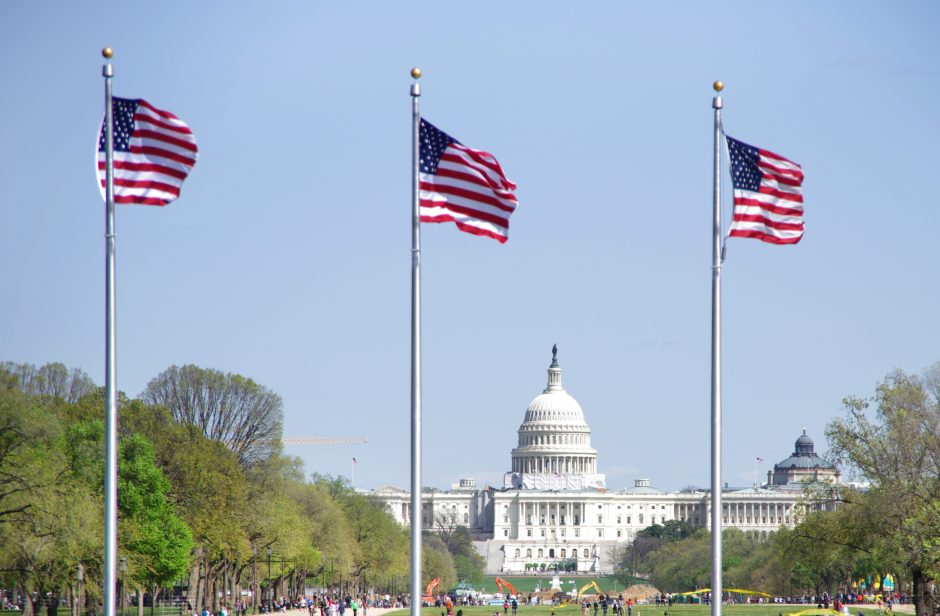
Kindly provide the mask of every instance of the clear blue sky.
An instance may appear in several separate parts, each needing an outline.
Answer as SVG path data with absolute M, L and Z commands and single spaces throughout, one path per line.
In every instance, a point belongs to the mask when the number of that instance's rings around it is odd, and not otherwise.
M 410 67 L 421 66 L 424 116 L 468 145 L 492 151 L 520 189 L 507 244 L 459 233 L 452 225 L 424 226 L 425 483 L 443 488 L 463 475 L 499 482 L 527 405 L 543 388 L 552 344 L 558 343 L 566 388 L 582 403 L 608 484 L 616 489 L 644 476 L 665 490 L 709 483 L 711 82 L 723 79 L 727 133 L 798 161 L 805 169 L 806 236 L 795 248 L 732 239 L 724 269 L 724 476 L 731 484 L 750 484 L 757 455 L 772 463 L 786 457 L 804 426 L 824 452 L 823 430 L 849 394 L 866 395 L 894 367 L 916 372 L 940 359 L 937 178 L 940 125 L 940 6 L 933 2 L 584 2 L 160 2 L 6 2 L 0 12 L 2 239 L 4 297 L 0 305 L 0 360 L 76 365 L 103 382 L 104 215 L 92 168 L 102 97 L 100 47 L 113 46 L 116 95 L 144 98 L 183 117 L 195 131 L 201 156 L 178 201 L 165 209 L 122 207 L 118 213 L 118 385 L 132 397 L 168 365 L 191 363 L 247 375 L 284 396 L 286 436 L 367 435 L 366 446 L 292 448 L 310 471 L 349 475 L 351 458 L 357 457 L 356 485 L 409 484 Z

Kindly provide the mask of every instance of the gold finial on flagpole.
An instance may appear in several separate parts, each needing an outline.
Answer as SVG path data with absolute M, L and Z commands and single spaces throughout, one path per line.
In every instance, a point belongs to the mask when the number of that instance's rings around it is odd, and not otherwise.
M 101 55 L 106 59 L 111 59 L 113 55 L 113 49 L 109 47 L 104 47 L 101 52 Z
M 411 75 L 414 79 L 418 79 L 422 76 L 422 72 L 420 68 L 416 67 L 414 67 L 411 71 Z
M 716 92 L 720 92 L 723 90 L 724 86 L 723 82 L 719 80 L 714 82 L 713 87 Z

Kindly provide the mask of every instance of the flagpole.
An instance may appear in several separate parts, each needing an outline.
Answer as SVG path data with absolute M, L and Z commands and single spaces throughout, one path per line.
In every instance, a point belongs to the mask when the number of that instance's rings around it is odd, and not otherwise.
M 724 86 L 721 81 L 716 81 L 713 86 L 716 92 L 712 105 L 714 112 L 713 234 L 712 241 L 713 252 L 712 273 L 712 324 L 711 419 L 711 507 L 712 549 L 711 616 L 721 616 L 722 598 L 722 509 L 721 474 L 721 356 L 720 352 L 721 334 L 720 330 L 721 320 L 720 316 L 721 300 L 720 292 L 721 248 L 720 185 L 720 150 L 722 101 L 720 93 Z
M 421 499 L 422 482 L 421 473 L 421 334 L 420 309 L 421 305 L 420 276 L 420 179 L 419 175 L 420 121 L 419 98 L 421 94 L 418 80 L 422 74 L 420 68 L 412 68 L 411 75 L 415 80 L 411 87 L 410 94 L 412 98 L 412 273 L 411 358 L 411 499 L 410 532 L 411 548 L 410 552 L 411 590 L 410 616 L 420 616 L 421 602 L 422 560 L 421 541 L 423 518 Z
M 117 421 L 116 356 L 116 295 L 115 272 L 115 213 L 113 193 L 113 131 L 112 88 L 113 68 L 110 61 L 114 51 L 106 46 L 101 52 L 106 61 L 102 71 L 105 88 L 106 216 L 106 299 L 105 400 L 105 525 L 103 591 L 104 616 L 113 616 L 115 607 L 117 532 Z

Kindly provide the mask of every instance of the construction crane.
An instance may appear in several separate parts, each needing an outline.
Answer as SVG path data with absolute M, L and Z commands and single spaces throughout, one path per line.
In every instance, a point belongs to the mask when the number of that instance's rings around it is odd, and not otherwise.
M 347 436 L 345 437 L 313 437 L 291 438 L 282 438 L 281 443 L 288 446 L 295 445 L 335 445 L 358 444 L 366 444 L 368 439 L 364 436 Z
M 341 445 L 354 444 L 366 444 L 368 439 L 364 436 L 344 436 L 342 437 L 312 437 L 290 438 L 282 438 L 281 443 L 286 446 L 300 445 L 301 446 Z M 355 488 L 355 474 L 356 460 L 354 457 L 352 460 L 350 484 Z

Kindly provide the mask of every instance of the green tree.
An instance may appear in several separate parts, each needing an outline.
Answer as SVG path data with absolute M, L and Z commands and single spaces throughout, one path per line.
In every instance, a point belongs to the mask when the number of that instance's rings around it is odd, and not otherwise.
M 884 556 L 903 565 L 913 584 L 914 603 L 917 616 L 933 615 L 936 601 L 929 589 L 930 580 L 940 575 L 940 551 L 937 539 L 940 535 L 940 405 L 938 401 L 940 379 L 934 378 L 940 371 L 935 365 L 922 377 L 896 370 L 888 375 L 870 398 L 847 397 L 843 403 L 845 415 L 831 422 L 825 431 L 833 453 L 837 460 L 871 482 L 871 497 L 857 502 L 867 503 L 876 523 L 870 528 L 877 530 L 879 549 Z
M 24 394 L 5 377 L 0 392 L 0 425 L 4 426 L 0 438 L 0 473 L 4 494 L 0 502 L 5 510 L 0 537 L 0 568 L 15 575 L 16 581 L 34 600 L 25 606 L 25 616 L 30 615 L 45 605 L 49 614 L 56 614 L 61 593 L 70 586 L 79 562 L 86 562 L 89 580 L 99 579 L 102 532 L 102 478 L 101 467 L 103 427 L 100 422 L 87 422 L 69 426 L 63 424 L 65 402 L 53 396 Z
M 10 362 L 1 362 L 0 367 L 0 373 L 13 376 L 16 380 L 20 389 L 24 392 L 32 395 L 57 397 L 67 402 L 76 402 L 84 396 L 94 391 L 96 386 L 88 375 L 78 368 L 69 369 L 62 363 L 51 363 L 38 367 L 29 363 L 17 364 Z
M 711 577 L 711 545 L 710 532 L 700 531 L 685 539 L 665 543 L 647 557 L 650 579 L 654 586 L 668 592 L 681 592 L 709 586 Z M 723 531 L 722 553 L 723 559 L 722 565 L 723 577 L 729 588 L 747 579 L 747 571 L 742 567 L 760 543 L 755 536 L 746 534 L 738 529 L 729 528 Z
M 447 536 L 445 544 L 453 559 L 457 573 L 458 581 L 464 581 L 472 583 L 481 583 L 485 576 L 485 559 L 476 550 L 473 546 L 472 537 L 468 528 L 464 526 L 459 526 Z
M 682 520 L 668 520 L 661 525 L 655 524 L 641 530 L 637 534 L 638 537 L 644 537 L 661 539 L 667 542 L 671 542 L 678 541 L 690 537 L 695 533 L 697 529 L 687 522 Z
M 367 574 L 373 575 L 380 572 L 390 576 L 404 574 L 407 570 L 408 541 L 405 532 L 388 514 L 383 505 L 363 495 L 350 491 L 342 495 L 340 499 L 354 543 L 352 575 L 361 582 L 363 576 Z
M 440 578 L 439 592 L 446 592 L 454 588 L 457 583 L 457 573 L 453 558 L 440 537 L 433 535 L 428 535 L 423 538 L 422 545 L 422 586 L 426 586 L 435 576 Z
M 177 422 L 198 427 L 207 438 L 225 443 L 235 454 L 240 464 L 246 467 L 267 459 L 280 452 L 283 418 L 283 404 L 280 396 L 249 378 L 191 365 L 172 366 L 149 382 L 141 397 L 147 403 L 166 407 Z
M 157 589 L 181 578 L 188 571 L 193 540 L 191 530 L 176 513 L 173 504 L 168 499 L 171 484 L 157 466 L 153 446 L 143 435 L 135 434 L 122 440 L 119 453 L 118 494 L 121 546 L 128 551 L 132 577 L 156 595 Z
M 309 543 L 318 550 L 320 557 L 318 562 L 308 570 L 311 576 L 320 578 L 328 585 L 336 582 L 341 574 L 348 574 L 353 568 L 353 546 L 355 542 L 343 508 L 331 492 L 327 485 L 319 483 L 302 483 L 298 482 L 291 487 L 292 498 L 296 501 L 304 518 L 309 521 Z
M 648 557 L 668 543 L 680 541 L 691 537 L 698 531 L 685 521 L 669 520 L 662 525 L 656 524 L 639 531 L 631 543 L 617 550 L 614 555 L 614 576 L 623 584 L 632 584 L 643 573 L 648 573 L 649 567 Z

